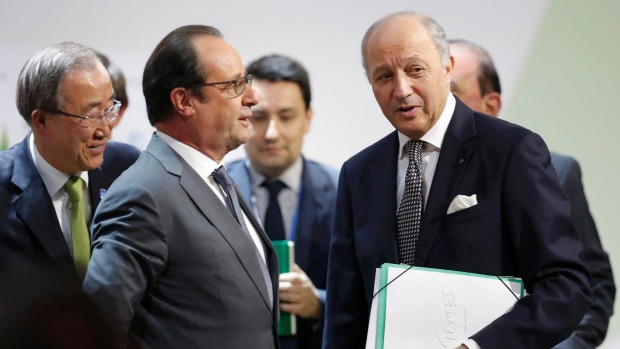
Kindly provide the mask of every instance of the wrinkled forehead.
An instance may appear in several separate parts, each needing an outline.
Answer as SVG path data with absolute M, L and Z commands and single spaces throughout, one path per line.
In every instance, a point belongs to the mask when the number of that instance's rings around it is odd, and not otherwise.
M 365 53 L 367 59 L 376 54 L 414 51 L 419 55 L 439 56 L 430 35 L 425 25 L 416 18 L 405 16 L 399 16 L 387 20 L 379 25 L 369 37 Z

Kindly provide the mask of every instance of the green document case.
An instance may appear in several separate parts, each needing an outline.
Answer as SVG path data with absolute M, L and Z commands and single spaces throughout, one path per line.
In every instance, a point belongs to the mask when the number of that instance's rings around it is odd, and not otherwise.
M 280 274 L 290 272 L 294 262 L 294 245 L 293 241 L 283 240 L 273 241 L 272 242 L 278 257 L 279 271 Z M 293 336 L 297 334 L 296 316 L 292 314 L 280 311 L 279 312 L 278 335 L 281 336 Z

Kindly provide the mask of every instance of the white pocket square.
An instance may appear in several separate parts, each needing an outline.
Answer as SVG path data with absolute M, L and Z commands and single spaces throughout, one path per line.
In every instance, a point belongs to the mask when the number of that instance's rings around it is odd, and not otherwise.
M 476 194 L 470 196 L 462 195 L 457 195 L 450 204 L 447 211 L 448 215 L 459 211 L 476 205 L 477 201 Z

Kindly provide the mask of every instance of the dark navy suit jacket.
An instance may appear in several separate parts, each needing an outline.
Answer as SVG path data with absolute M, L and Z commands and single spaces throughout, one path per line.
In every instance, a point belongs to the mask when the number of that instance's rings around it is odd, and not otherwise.
M 73 262 L 54 209 L 51 198 L 33 162 L 26 137 L 23 141 L 0 154 L 0 253 L 0 263 L 3 268 L 9 268 L 18 261 L 20 269 L 41 266 L 52 267 L 54 271 L 76 281 L 76 286 L 81 288 L 81 282 L 78 277 Z M 105 191 L 118 176 L 138 158 L 140 152 L 134 147 L 126 144 L 109 141 L 106 146 L 103 164 L 98 168 L 88 172 L 92 217 Z
M 472 111 L 457 99 L 456 108 L 445 135 L 421 225 L 415 265 L 493 275 L 510 275 L 522 278 L 529 295 L 520 300 L 511 310 L 471 337 L 483 348 L 549 348 L 568 337 L 583 317 L 591 301 L 588 273 L 579 257 L 582 245 L 570 217 L 570 205 L 558 181 L 545 143 L 539 136 L 524 128 Z M 397 263 L 396 230 L 396 189 L 398 142 L 397 132 L 393 132 L 347 161 L 341 169 L 329 262 L 324 348 L 364 348 L 376 268 L 385 263 Z M 478 205 L 447 215 L 447 208 L 456 195 L 477 195 Z
M 333 222 L 338 171 L 326 166 L 303 158 L 302 188 L 302 197 L 294 240 L 295 244 L 295 261 L 308 276 L 318 290 L 323 304 L 325 300 L 327 265 L 331 227 Z M 321 348 L 323 331 L 322 320 L 318 322 L 298 318 L 298 333 L 295 344 L 288 345 L 292 348 L 305 349 L 314 349 Z M 251 183 L 245 159 L 236 161 L 226 165 L 227 171 L 237 184 L 240 192 L 245 196 L 247 202 L 252 202 Z M 291 340 L 285 339 L 281 341 L 281 347 L 285 349 Z
M 616 290 L 612 271 L 608 255 L 603 249 L 595 223 L 590 212 L 581 179 L 581 171 L 578 162 L 571 157 L 551 152 L 551 161 L 558 174 L 559 180 L 571 203 L 571 215 L 583 242 L 583 251 L 584 261 L 591 274 L 591 284 L 594 302 L 571 337 L 556 346 L 559 349 L 580 349 L 593 348 L 599 346 L 605 338 L 610 318 L 613 313 L 613 308 Z

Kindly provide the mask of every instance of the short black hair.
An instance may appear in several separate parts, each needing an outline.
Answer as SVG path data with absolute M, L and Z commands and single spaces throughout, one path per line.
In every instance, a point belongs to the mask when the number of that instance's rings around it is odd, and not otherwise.
M 250 63 L 247 68 L 247 73 L 253 75 L 254 79 L 275 82 L 281 81 L 292 82 L 298 85 L 302 93 L 303 99 L 305 103 L 306 110 L 310 109 L 311 97 L 311 91 L 309 77 L 308 73 L 301 63 L 292 58 L 283 55 L 275 54 L 271 54 L 260 58 Z
M 142 82 L 149 121 L 151 125 L 164 121 L 172 115 L 173 108 L 169 94 L 176 87 L 186 87 L 193 93 L 202 96 L 198 85 L 204 82 L 206 78 L 202 72 L 202 67 L 193 43 L 193 39 L 200 36 L 214 36 L 222 39 L 221 31 L 213 27 L 201 25 L 188 25 L 176 29 L 169 33 L 157 46 L 146 63 Z

